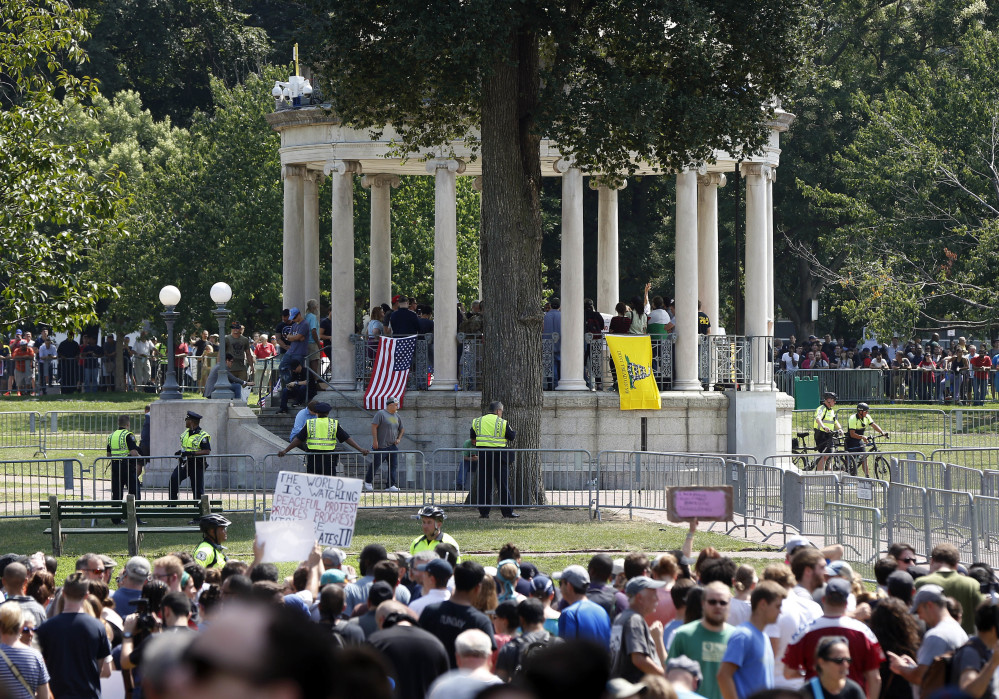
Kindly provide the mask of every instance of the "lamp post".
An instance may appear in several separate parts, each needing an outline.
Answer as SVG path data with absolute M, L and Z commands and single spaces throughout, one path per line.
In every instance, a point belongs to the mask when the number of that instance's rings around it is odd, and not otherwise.
M 174 309 L 181 299 L 181 294 L 178 288 L 172 285 L 166 285 L 159 291 L 159 299 L 166 309 L 162 314 L 167 326 L 168 338 L 168 345 L 167 349 L 168 355 L 167 370 L 160 396 L 160 400 L 179 400 L 183 398 L 176 377 L 176 360 L 175 356 L 176 348 L 174 341 L 174 324 L 179 315 Z
M 219 365 L 219 371 L 216 383 L 216 387 L 211 397 L 226 400 L 230 400 L 236 397 L 232 392 L 230 379 L 226 362 L 226 322 L 229 315 L 229 310 L 225 308 L 225 304 L 232 298 L 231 286 L 223 282 L 217 282 L 211 287 L 210 296 L 217 306 L 214 312 L 220 327 L 220 340 L 218 357 Z

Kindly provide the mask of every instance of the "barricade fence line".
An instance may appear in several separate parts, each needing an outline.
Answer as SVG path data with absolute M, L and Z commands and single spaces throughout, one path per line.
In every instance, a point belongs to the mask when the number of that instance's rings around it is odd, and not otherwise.
M 52 494 L 62 499 L 94 499 L 89 467 L 84 467 L 79 459 L 63 459 L 43 459 L 8 461 L 0 462 L 3 480 L 0 511 L 0 518 L 17 518 L 36 517 L 40 514 L 39 501 L 47 501 Z
M 40 413 L 33 411 L 28 412 L 0 412 L 0 449 L 35 449 L 34 456 L 44 453 L 44 429 Z
M 598 484 L 597 507 L 598 511 L 602 508 L 628 509 L 630 515 L 634 509 L 667 511 L 666 488 L 678 486 L 711 486 L 730 485 L 730 474 L 724 457 L 660 452 L 600 451 L 597 457 Z
M 46 453 L 52 451 L 72 451 L 76 452 L 95 451 L 105 452 L 109 436 L 118 429 L 118 417 L 126 414 L 130 419 L 130 430 L 137 434 L 141 431 L 144 413 L 140 411 L 46 411 L 42 420 L 44 430 L 43 449 Z
M 999 469 L 999 447 L 979 448 L 957 447 L 946 448 L 934 450 L 930 455 L 930 460 L 974 468 L 984 471 Z
M 881 509 L 838 502 L 826 502 L 823 510 L 824 520 L 824 534 L 823 538 L 825 545 L 838 544 L 844 546 L 844 558 L 852 563 L 859 574 L 865 579 L 874 579 L 873 571 L 874 565 L 881 554 L 881 542 L 882 522 Z
M 974 496 L 974 507 L 976 518 L 978 549 L 977 560 L 987 563 L 994 569 L 999 568 L 999 498 L 983 496 Z

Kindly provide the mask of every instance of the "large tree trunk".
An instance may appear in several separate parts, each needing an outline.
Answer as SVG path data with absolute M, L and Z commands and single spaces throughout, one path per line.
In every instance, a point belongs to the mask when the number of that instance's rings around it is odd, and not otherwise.
M 518 434 L 513 446 L 520 448 L 540 447 L 542 402 L 541 333 L 543 318 L 541 311 L 541 286 L 540 138 L 534 131 L 533 119 L 539 101 L 538 41 L 532 33 L 513 30 L 508 38 L 508 60 L 497 62 L 492 73 L 484 78 L 481 121 L 482 137 L 483 186 L 481 218 L 482 274 L 484 305 L 484 359 L 482 405 L 484 412 L 491 401 L 503 401 L 505 416 Z M 536 504 L 544 501 L 540 465 L 536 459 L 518 458 L 510 477 L 515 504 Z

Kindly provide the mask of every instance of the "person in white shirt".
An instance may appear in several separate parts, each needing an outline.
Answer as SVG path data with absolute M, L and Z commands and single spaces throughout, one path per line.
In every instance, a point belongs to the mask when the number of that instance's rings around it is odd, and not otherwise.
M 447 584 L 453 574 L 453 567 L 444 559 L 436 557 L 425 562 L 416 564 L 414 568 L 422 573 L 422 584 L 423 594 L 408 605 L 418 618 L 425 607 L 440 602 L 450 599 L 451 594 L 447 588 Z
M 785 371 L 792 372 L 796 370 L 800 362 L 801 358 L 799 354 L 793 348 L 789 348 L 781 357 L 781 363 Z
M 458 669 L 450 671 L 438 677 L 429 688 L 427 692 L 427 699 L 472 699 L 488 686 L 502 683 L 501 679 L 490 671 L 490 661 L 492 653 L 492 639 L 480 629 L 468 629 L 459 634 L 455 640 L 455 658 Z
M 150 358 L 154 355 L 155 345 L 148 337 L 146 331 L 142 331 L 133 348 L 133 364 L 136 387 L 150 384 L 151 369 L 150 368 Z

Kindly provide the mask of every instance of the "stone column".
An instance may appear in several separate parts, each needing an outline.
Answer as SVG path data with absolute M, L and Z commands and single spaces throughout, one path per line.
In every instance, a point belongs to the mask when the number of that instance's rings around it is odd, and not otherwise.
M 766 247 L 767 277 L 767 303 L 766 307 L 768 316 L 767 335 L 773 335 L 776 321 L 775 291 L 774 286 L 774 241 L 773 218 L 773 184 L 775 180 L 776 168 L 769 167 L 767 171 L 766 186 L 766 204 L 767 224 Z
M 282 288 L 283 303 L 285 308 L 293 306 L 304 306 L 305 301 L 302 269 L 304 264 L 304 245 L 303 196 L 304 192 L 303 181 L 306 174 L 306 167 L 302 165 L 285 165 L 282 169 L 284 191 L 283 212 L 283 255 Z
M 435 176 L 435 234 L 434 267 L 434 349 L 433 366 L 434 380 L 430 390 L 453 390 L 458 382 L 457 359 L 457 254 L 456 231 L 456 175 L 465 169 L 464 162 L 452 159 L 437 159 L 429 162 L 426 167 L 428 172 Z
M 350 337 L 355 331 L 354 309 L 355 305 L 353 195 L 353 175 L 360 172 L 360 165 L 355 161 L 332 161 L 327 163 L 324 172 L 331 177 L 332 201 L 332 223 L 331 352 L 332 379 L 333 387 L 340 390 L 355 390 L 354 353 Z
M 698 286 L 698 267 L 697 172 L 692 170 L 684 170 L 676 175 L 675 291 L 675 308 L 677 319 L 674 365 L 673 391 L 698 391 L 702 389 L 698 374 L 697 300 Z
M 481 231 L 481 222 L 478 239 L 478 247 L 477 268 L 478 272 L 477 281 L 477 300 L 481 301 L 483 297 L 482 272 L 482 254 Z M 473 188 L 480 193 L 480 222 L 481 220 L 481 207 L 482 201 L 481 194 L 483 187 L 483 179 L 481 175 L 473 178 Z M 470 306 L 465 310 L 471 310 Z
M 561 286 L 560 375 L 556 390 L 588 390 L 584 377 L 583 365 L 584 349 L 583 296 L 584 292 L 583 241 L 583 177 L 581 171 L 568 160 L 562 159 L 555 163 L 555 169 L 562 174 Z
M 590 187 L 598 191 L 597 289 L 596 309 L 602 313 L 615 314 L 614 306 L 620 301 L 618 217 L 618 190 L 627 187 L 627 180 L 622 180 L 619 185 L 613 186 L 603 183 L 596 183 L 591 178 Z
M 320 299 L 319 263 L 319 224 L 318 201 L 318 186 L 323 178 L 323 173 L 316 171 L 306 171 L 303 180 L 303 229 L 304 249 L 302 272 L 302 300 L 299 305 L 304 308 L 308 299 Z
M 390 303 L 392 294 L 391 227 L 391 188 L 399 187 L 400 181 L 398 176 L 388 174 L 364 175 L 361 181 L 363 187 L 370 189 L 370 245 L 369 294 L 368 309 L 383 303 Z
M 718 189 L 726 185 L 726 176 L 721 173 L 711 173 L 698 176 L 697 205 L 697 217 L 698 239 L 697 247 L 698 261 L 698 294 L 699 300 L 712 325 L 710 332 L 714 334 L 719 325 L 718 215 L 717 200 Z
M 767 290 L 768 271 L 767 258 L 767 202 L 766 183 L 769 167 L 762 163 L 743 163 L 741 167 L 745 185 L 746 210 L 745 311 L 745 332 L 750 338 L 768 335 Z M 751 389 L 769 390 L 769 382 L 765 380 L 765 346 L 758 340 L 751 340 L 752 372 Z

